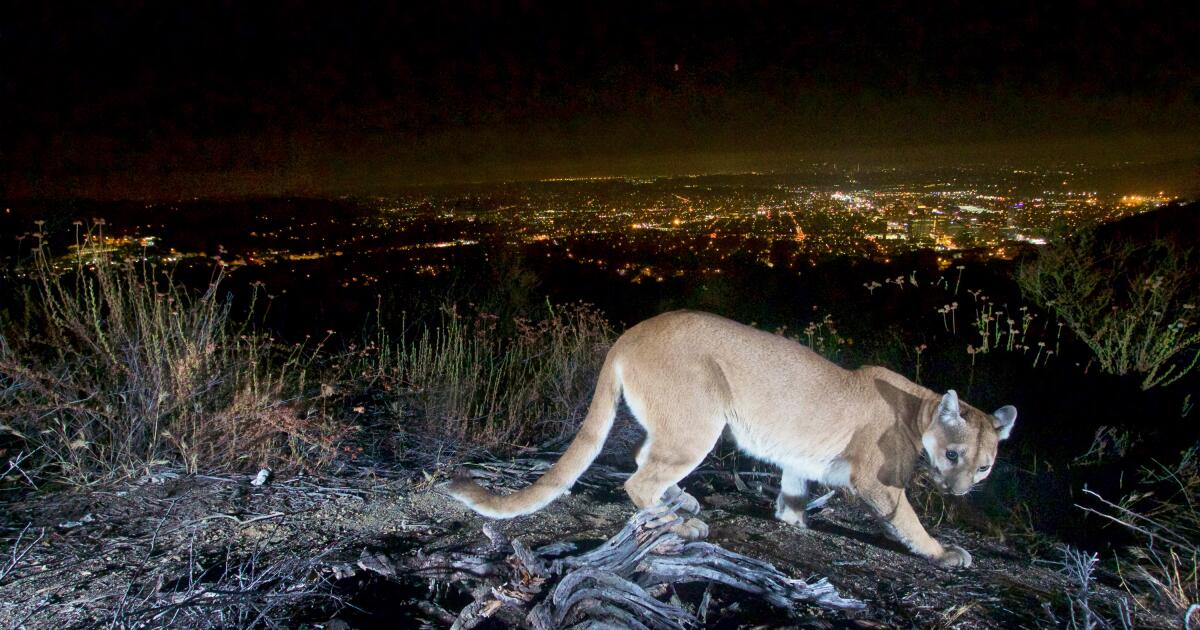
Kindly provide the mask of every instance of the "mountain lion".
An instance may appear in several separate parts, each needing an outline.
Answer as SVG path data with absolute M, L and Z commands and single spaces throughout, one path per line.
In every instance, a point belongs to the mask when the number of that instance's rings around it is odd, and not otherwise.
M 640 509 L 656 504 L 705 458 L 727 425 L 742 451 L 782 468 L 782 482 L 775 512 L 778 519 L 803 527 L 808 481 L 852 489 L 882 518 L 889 533 L 916 554 L 944 566 L 965 567 L 971 564 L 971 554 L 958 546 L 944 546 L 925 532 L 904 493 L 923 451 L 930 462 L 934 480 L 945 490 L 961 496 L 988 475 L 996 458 L 998 442 L 1009 437 L 1018 411 L 1006 405 L 989 415 L 959 401 L 953 389 L 942 396 L 882 367 L 845 370 L 795 341 L 707 313 L 679 311 L 659 315 L 630 328 L 614 344 L 604 362 L 590 408 L 576 438 L 556 464 L 530 487 L 505 496 L 494 495 L 468 478 L 459 477 L 445 487 L 450 494 L 485 517 L 508 518 L 537 511 L 568 490 L 599 453 L 612 425 L 620 396 L 647 433 L 637 456 L 638 470 L 625 482 L 625 490 Z M 707 527 L 695 518 L 678 527 L 682 535 L 703 536 Z M 700 505 L 688 495 L 684 509 L 696 514 Z

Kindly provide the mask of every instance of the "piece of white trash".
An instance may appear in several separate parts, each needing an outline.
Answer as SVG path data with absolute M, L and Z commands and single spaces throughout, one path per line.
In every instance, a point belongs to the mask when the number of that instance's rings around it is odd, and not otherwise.
M 825 494 L 809 502 L 806 506 L 806 510 L 815 510 L 822 507 L 834 496 L 835 492 L 834 491 L 830 491 Z

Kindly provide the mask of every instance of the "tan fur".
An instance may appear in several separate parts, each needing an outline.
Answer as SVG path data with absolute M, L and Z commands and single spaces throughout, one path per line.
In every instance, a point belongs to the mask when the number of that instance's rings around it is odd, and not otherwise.
M 476 511 L 489 517 L 506 518 L 537 511 L 569 489 L 597 456 L 612 425 L 620 395 L 648 435 L 637 457 L 638 469 L 625 484 L 626 491 L 640 509 L 657 503 L 704 459 L 727 425 L 742 451 L 780 467 L 783 473 L 776 517 L 803 527 L 805 498 L 809 481 L 853 489 L 885 522 L 890 533 L 918 555 L 948 566 L 970 566 L 970 554 L 958 547 L 945 547 L 926 533 L 909 504 L 904 490 L 923 451 L 927 454 L 936 481 L 952 493 L 964 494 L 989 473 L 1000 441 L 1008 436 L 1017 413 L 1010 405 L 990 415 L 959 402 L 953 390 L 942 396 L 880 366 L 846 371 L 797 342 L 706 313 L 679 311 L 658 315 L 631 328 L 617 340 L 605 360 L 591 406 L 577 437 L 556 464 L 530 487 L 506 496 L 496 496 L 469 479 L 457 479 L 446 487 L 450 493 Z M 945 454 L 950 448 L 959 456 L 953 464 Z

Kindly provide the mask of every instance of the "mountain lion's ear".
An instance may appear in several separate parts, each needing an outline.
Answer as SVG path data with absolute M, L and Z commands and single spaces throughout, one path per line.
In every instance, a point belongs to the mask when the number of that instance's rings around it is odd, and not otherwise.
M 994 419 L 994 427 L 997 431 L 1000 440 L 1007 440 L 1013 427 L 1017 416 L 1017 409 L 1011 405 L 1007 405 L 998 409 L 993 413 Z
M 944 395 L 939 404 L 936 412 L 938 417 L 943 423 L 950 424 L 957 424 L 961 422 L 959 401 L 955 390 L 951 389 Z

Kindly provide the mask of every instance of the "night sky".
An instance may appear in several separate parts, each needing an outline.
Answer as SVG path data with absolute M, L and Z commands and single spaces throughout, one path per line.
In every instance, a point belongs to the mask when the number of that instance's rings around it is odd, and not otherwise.
M 718 3 L 595 3 L 594 8 L 528 3 L 415 3 L 411 6 L 247 2 L 77 3 L 5 2 L 0 16 L 0 197 L 69 196 L 160 198 L 203 195 L 374 193 L 409 184 L 570 175 L 645 174 L 784 168 L 802 159 L 953 160 L 1147 159 L 1187 157 L 1200 143 L 1200 2 L 1162 2 L 1149 9 L 1127 2 L 971 3 L 742 3 L 734 8 Z

